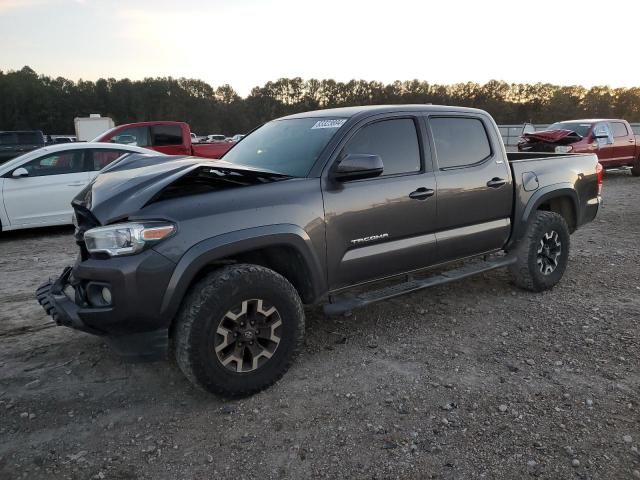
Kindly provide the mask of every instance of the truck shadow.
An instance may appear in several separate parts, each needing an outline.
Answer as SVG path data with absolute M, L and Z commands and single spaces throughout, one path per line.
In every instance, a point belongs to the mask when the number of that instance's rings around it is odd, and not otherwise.
M 19 240 L 35 239 L 50 236 L 72 235 L 74 231 L 74 227 L 71 225 L 65 225 L 63 226 L 42 227 L 17 230 L 3 231 L 0 232 L 0 242 L 4 240 L 8 241 L 10 240 L 14 241 Z

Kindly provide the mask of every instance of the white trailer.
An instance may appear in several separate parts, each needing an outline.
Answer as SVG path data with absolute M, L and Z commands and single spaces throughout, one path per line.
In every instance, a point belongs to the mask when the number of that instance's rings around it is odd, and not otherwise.
M 74 120 L 75 129 L 77 141 L 91 141 L 103 133 L 115 126 L 114 121 L 108 117 L 103 117 L 99 114 L 92 114 L 88 117 L 76 117 Z

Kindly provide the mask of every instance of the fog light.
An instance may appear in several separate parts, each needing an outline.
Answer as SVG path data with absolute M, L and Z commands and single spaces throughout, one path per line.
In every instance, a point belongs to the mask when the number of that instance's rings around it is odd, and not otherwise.
M 102 298 L 105 304 L 110 305 L 112 300 L 112 295 L 110 289 L 107 287 L 103 287 L 101 291 Z

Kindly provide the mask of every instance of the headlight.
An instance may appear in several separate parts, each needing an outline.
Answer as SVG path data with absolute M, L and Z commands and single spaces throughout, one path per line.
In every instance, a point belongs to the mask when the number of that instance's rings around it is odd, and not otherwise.
M 557 153 L 571 153 L 569 152 L 573 151 L 573 147 L 571 145 L 568 145 L 564 146 L 556 146 L 554 150 L 556 154 Z
M 124 223 L 94 228 L 89 230 L 84 233 L 84 238 L 87 249 L 91 253 L 105 253 L 111 256 L 131 255 L 139 252 L 149 245 L 157 242 L 169 236 L 175 232 L 175 225 L 165 222 L 145 222 L 143 223 Z

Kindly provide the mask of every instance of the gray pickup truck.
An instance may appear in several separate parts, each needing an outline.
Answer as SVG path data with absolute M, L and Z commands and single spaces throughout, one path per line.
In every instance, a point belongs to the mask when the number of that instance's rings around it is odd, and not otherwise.
M 125 353 L 150 354 L 173 349 L 179 366 L 189 379 L 206 390 L 228 396 L 247 395 L 268 387 L 284 374 L 303 342 L 305 319 L 303 305 L 322 305 L 327 314 L 338 314 L 375 302 L 501 267 L 509 268 L 514 284 L 536 292 L 551 288 L 561 279 L 568 262 L 570 234 L 597 215 L 603 171 L 594 154 L 515 153 L 507 155 L 495 122 L 486 112 L 474 109 L 427 105 L 354 107 L 296 114 L 266 123 L 241 140 L 218 162 L 189 157 L 132 156 L 103 170 L 73 201 L 80 254 L 75 265 L 37 289 L 37 299 L 58 324 L 104 336 Z
M 45 138 L 42 131 L 0 131 L 0 164 L 28 152 L 46 146 Z

